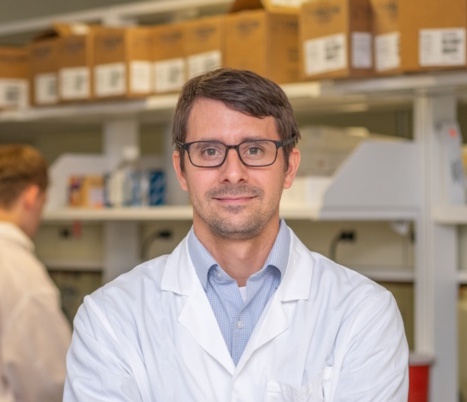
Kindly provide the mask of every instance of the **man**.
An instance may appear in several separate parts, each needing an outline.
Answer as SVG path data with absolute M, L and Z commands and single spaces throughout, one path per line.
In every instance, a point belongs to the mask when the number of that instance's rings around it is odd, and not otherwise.
M 39 225 L 48 183 L 47 164 L 38 151 L 27 145 L 0 145 L 0 402 L 57 402 L 62 400 L 65 375 L 66 352 L 70 342 L 71 334 L 70 326 L 61 310 L 58 291 L 52 282 L 45 268 L 35 257 L 32 239 Z
M 248 71 L 218 69 L 188 81 L 181 92 L 174 116 L 173 141 L 176 146 L 173 162 L 181 187 L 189 193 L 193 209 L 193 227 L 173 253 L 142 264 L 86 298 L 74 321 L 75 330 L 68 356 L 65 401 L 301 401 L 406 401 L 408 389 L 408 350 L 402 321 L 394 299 L 388 291 L 364 277 L 308 250 L 279 217 L 279 206 L 282 190 L 291 186 L 300 161 L 300 153 L 294 146 L 300 137 L 291 106 L 282 90 L 274 83 Z

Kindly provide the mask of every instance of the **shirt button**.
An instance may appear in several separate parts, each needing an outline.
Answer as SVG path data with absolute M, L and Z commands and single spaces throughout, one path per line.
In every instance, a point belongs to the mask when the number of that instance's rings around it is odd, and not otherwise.
M 222 273 L 219 271 L 216 272 L 216 276 L 218 279 L 222 279 Z
M 244 325 L 243 321 L 239 320 L 238 322 L 237 320 L 237 327 L 238 329 L 242 329 L 244 326 Z

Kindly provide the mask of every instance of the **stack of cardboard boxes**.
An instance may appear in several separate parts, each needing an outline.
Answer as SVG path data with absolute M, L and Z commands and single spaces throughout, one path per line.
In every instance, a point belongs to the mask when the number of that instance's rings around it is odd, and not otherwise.
M 300 23 L 302 50 L 303 79 L 342 78 L 387 75 L 465 68 L 466 60 L 467 0 L 450 0 L 442 2 L 435 0 L 315 0 L 303 4 L 300 14 Z
M 31 103 L 36 106 L 64 103 L 139 97 L 178 91 L 186 80 L 198 74 L 220 66 L 226 66 L 253 70 L 281 84 L 306 80 L 357 78 L 429 71 L 466 68 L 467 0 L 448 0 L 442 3 L 437 0 L 281 0 L 234 0 L 229 14 L 199 18 L 194 20 L 148 26 L 122 28 L 68 24 L 55 24 L 53 29 L 39 36 L 25 49 L 0 48 L 0 108 L 27 104 L 27 80 L 30 84 Z

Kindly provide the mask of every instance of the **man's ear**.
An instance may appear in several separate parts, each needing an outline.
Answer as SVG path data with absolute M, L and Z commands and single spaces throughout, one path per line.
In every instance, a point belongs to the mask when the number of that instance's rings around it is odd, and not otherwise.
M 180 164 L 181 160 L 181 156 L 179 151 L 174 151 L 172 156 L 173 164 L 176 174 L 176 175 L 181 187 L 184 191 L 188 191 L 188 187 L 186 182 L 185 173 L 182 169 Z
M 23 192 L 20 197 L 22 201 L 23 207 L 27 209 L 30 209 L 34 207 L 39 197 L 40 190 L 38 186 L 34 184 L 30 185 L 23 190 Z
M 299 166 L 301 157 L 300 152 L 297 148 L 293 148 L 290 153 L 289 156 L 289 160 L 288 167 L 286 171 L 284 183 L 284 188 L 287 189 L 291 187 Z

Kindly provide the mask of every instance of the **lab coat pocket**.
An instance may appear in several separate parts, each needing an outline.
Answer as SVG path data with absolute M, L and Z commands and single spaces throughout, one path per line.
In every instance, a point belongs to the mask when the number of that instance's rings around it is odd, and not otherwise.
M 267 386 L 267 402 L 325 402 L 330 401 L 330 390 L 333 371 L 333 367 L 325 367 L 312 381 L 305 385 L 298 387 L 272 380 L 268 381 Z

